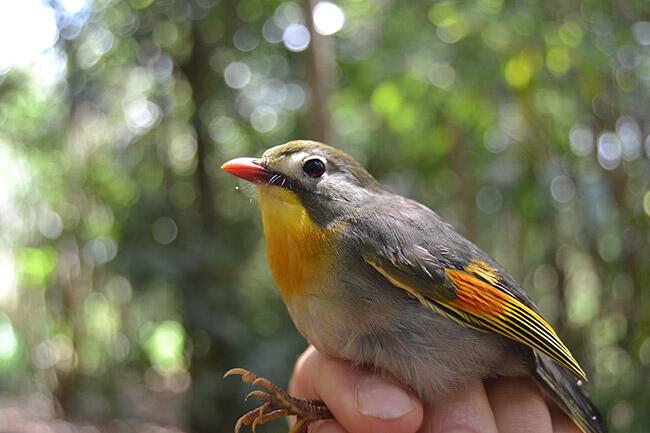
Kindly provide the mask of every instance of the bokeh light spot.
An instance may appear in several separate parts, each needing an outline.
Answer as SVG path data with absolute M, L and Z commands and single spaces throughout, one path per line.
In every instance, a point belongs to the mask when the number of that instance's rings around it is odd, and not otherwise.
M 165 245 L 169 244 L 175 240 L 178 234 L 178 228 L 176 222 L 172 218 L 168 217 L 160 217 L 153 223 L 152 228 L 152 234 L 154 239 L 159 243 Z
M 54 11 L 39 0 L 22 0 L 18 1 L 0 1 L 0 74 L 4 74 L 15 65 L 27 65 L 38 55 L 52 46 L 58 38 L 59 34 L 56 25 L 56 17 Z
M 646 337 L 639 349 L 639 359 L 641 363 L 649 367 L 650 367 L 650 337 Z
M 599 254 L 604 261 L 608 263 L 612 263 L 617 260 L 620 256 L 622 248 L 622 243 L 621 239 L 618 234 L 614 233 L 600 233 L 598 237 L 598 250 Z
M 119 304 L 126 304 L 132 299 L 133 291 L 132 285 L 126 277 L 119 275 L 115 275 L 109 279 L 105 287 L 107 297 L 112 303 Z
M 468 32 L 468 24 L 465 17 L 461 15 L 448 18 L 436 28 L 436 33 L 439 39 L 444 42 L 449 44 L 453 44 L 458 42 L 466 36 Z
M 38 223 L 38 228 L 40 233 L 44 236 L 50 239 L 54 239 L 58 238 L 61 234 L 63 229 L 63 222 L 61 218 L 57 213 L 50 210 L 46 210 L 39 218 Z
M 496 187 L 492 186 L 486 186 L 479 190 L 476 196 L 476 204 L 479 209 L 484 212 L 488 214 L 492 214 L 497 212 L 501 208 L 503 201 L 503 197 L 500 191 Z
M 493 153 L 499 153 L 504 151 L 508 146 L 510 142 L 509 138 L 502 129 L 494 126 L 490 126 L 486 131 L 483 138 L 484 144 L 489 151 Z
M 208 129 L 210 137 L 216 142 L 223 145 L 227 152 L 232 152 L 237 153 L 242 151 L 240 144 L 242 141 L 242 133 L 241 129 L 237 123 L 233 118 L 226 116 L 216 116 L 210 123 Z M 233 157 L 236 155 L 227 155 Z M 234 150 L 230 151 L 232 147 Z
M 107 344 L 116 335 L 120 320 L 120 316 L 118 311 L 113 304 L 110 303 L 103 293 L 93 292 L 88 295 L 84 301 L 84 318 L 86 329 L 93 336 Z
M 565 175 L 559 175 L 554 178 L 551 183 L 551 194 L 555 200 L 561 203 L 566 203 L 572 200 L 575 194 L 575 185 L 572 179 Z
M 561 41 L 565 44 L 572 47 L 576 47 L 580 45 L 583 39 L 584 34 L 582 28 L 577 22 L 573 21 L 565 21 L 559 29 L 558 34 Z
M 643 208 L 647 216 L 650 217 L 650 191 L 647 191 L 644 196 L 643 199 Z
M 501 51 L 506 49 L 510 42 L 510 38 L 509 29 L 506 27 L 495 23 L 491 23 L 485 26 L 481 32 L 481 37 L 484 44 L 489 48 L 496 51 Z
M 569 71 L 571 64 L 571 59 L 569 51 L 563 47 L 554 47 L 549 49 L 547 54 L 546 61 L 547 66 L 549 70 L 553 73 L 557 75 L 562 75 Z
M 508 60 L 505 66 L 504 73 L 507 83 L 514 88 L 524 88 L 528 86 L 533 74 L 533 66 L 531 61 L 528 56 L 524 54 L 520 54 Z
M 251 71 L 248 65 L 242 62 L 233 62 L 228 65 L 224 71 L 224 80 L 228 86 L 234 89 L 241 89 L 245 87 L 250 81 L 251 77 Z
M 263 105 L 254 109 L 250 117 L 250 122 L 254 129 L 260 132 L 268 132 L 272 130 L 277 124 L 278 119 L 277 115 L 276 110 L 271 107 Z
M 15 332 L 10 320 L 5 314 L 0 312 L 0 361 L 6 361 L 11 359 L 17 351 L 18 343 Z
M 6 305 L 10 302 L 15 300 L 16 290 L 16 272 L 13 255 L 8 251 L 4 251 L 0 250 L 0 304 Z
M 89 0 L 57 0 L 57 2 L 62 8 L 67 15 L 74 15 L 78 14 L 83 11 L 89 4 Z
M 628 431 L 634 420 L 635 411 L 633 407 L 626 401 L 620 401 L 614 405 L 610 412 L 610 418 L 613 425 L 620 431 Z
M 145 345 L 151 364 L 161 375 L 173 373 L 184 366 L 183 358 L 183 354 L 186 337 L 185 331 L 180 323 L 173 321 L 165 321 L 156 327 L 153 332 L 146 341 Z
M 304 19 L 301 7 L 297 3 L 293 2 L 283 2 L 277 9 L 274 15 L 274 21 L 279 28 L 283 29 L 287 29 L 290 25 L 295 24 L 304 24 Z
M 604 132 L 598 139 L 598 162 L 605 170 L 613 170 L 620 165 L 621 158 L 621 153 L 622 153 L 620 140 L 617 135 L 611 132 Z
M 125 104 L 123 110 L 126 123 L 130 131 L 140 135 L 145 133 L 155 125 L 160 119 L 161 113 L 158 105 L 144 98 L 138 98 Z
M 291 51 L 296 52 L 304 51 L 308 46 L 310 42 L 310 36 L 309 31 L 305 25 L 301 24 L 291 24 L 284 30 L 283 35 L 283 42 L 286 48 Z
M 573 153 L 579 156 L 585 156 L 590 154 L 593 152 L 594 142 L 594 135 L 592 131 L 587 125 L 577 124 L 571 128 L 569 135 L 570 146 Z
M 237 49 L 243 52 L 249 52 L 254 50 L 259 44 L 260 40 L 259 36 L 248 28 L 245 27 L 238 30 L 233 37 L 233 43 Z
M 183 133 L 175 136 L 169 143 L 169 147 L 168 154 L 174 166 L 183 169 L 190 165 L 195 158 L 198 146 L 196 139 L 191 133 Z
M 386 81 L 379 85 L 372 93 L 371 100 L 373 108 L 379 113 L 390 115 L 398 112 L 402 106 L 402 99 L 398 88 L 394 83 Z
M 21 0 L 19 1 L 0 1 L 0 74 L 4 74 L 15 65 L 23 66 L 29 64 L 41 53 L 54 45 L 58 38 L 58 32 L 56 24 L 56 18 L 54 10 L 39 0 Z
M 642 148 L 642 132 L 637 122 L 631 116 L 621 116 L 616 123 L 616 131 L 621 144 L 621 151 L 623 159 L 627 161 L 631 161 L 636 159 L 641 156 Z
M 179 37 L 179 33 L 178 28 L 175 23 L 167 21 L 163 21 L 156 26 L 153 31 L 153 38 L 156 43 L 162 47 L 172 47 L 177 41 Z
M 283 39 L 283 29 L 278 26 L 273 18 L 269 18 L 264 24 L 262 28 L 262 34 L 265 40 L 271 43 L 280 43 Z
M 583 282 L 575 281 L 575 286 L 570 292 L 566 307 L 567 315 L 570 322 L 576 325 L 584 325 L 590 322 L 595 317 L 599 310 L 600 306 L 600 298 L 597 291 L 598 290 L 588 284 L 597 279 L 591 273 L 583 272 L 578 273 L 582 274 Z M 576 276 L 576 279 L 581 278 Z
M 433 5 L 428 12 L 428 16 L 431 22 L 436 25 L 436 33 L 439 39 L 444 42 L 450 44 L 458 42 L 468 34 L 469 30 L 469 25 L 468 18 L 463 14 L 456 11 L 457 3 L 450 1 L 442 1 Z
M 646 21 L 640 21 L 633 24 L 632 29 L 635 38 L 639 44 L 645 46 L 650 45 L 650 22 Z
M 321 1 L 314 6 L 313 11 L 313 17 L 315 30 L 322 35 L 332 35 L 341 30 L 345 22 L 345 15 L 342 9 L 337 5 L 328 1 Z
M 104 54 L 110 51 L 114 47 L 115 38 L 113 34 L 108 30 L 104 28 L 97 28 L 90 33 L 80 47 L 76 54 L 77 62 L 82 69 L 87 69 L 97 64 Z
M 452 66 L 445 62 L 434 62 L 431 67 L 428 76 L 430 82 L 435 86 L 442 89 L 448 89 L 454 84 L 456 76 L 455 70 Z
M 114 259 L 117 253 L 117 246 L 116 242 L 109 238 L 99 238 L 87 242 L 84 246 L 82 252 L 83 257 L 86 263 L 99 265 L 104 264 Z
M 290 83 L 286 85 L 287 94 L 283 103 L 283 107 L 290 110 L 296 110 L 300 108 L 305 102 L 306 98 L 306 94 L 304 89 L 299 85 L 294 83 Z
M 58 256 L 55 250 L 50 247 L 45 247 L 41 248 L 25 248 L 19 251 L 17 258 L 17 263 L 19 271 L 20 279 L 23 285 L 30 286 L 41 286 L 45 285 L 52 273 L 56 268 Z

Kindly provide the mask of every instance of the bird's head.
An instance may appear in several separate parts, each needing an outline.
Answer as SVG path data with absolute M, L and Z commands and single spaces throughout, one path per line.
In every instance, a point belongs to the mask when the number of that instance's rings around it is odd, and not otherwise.
M 278 199 L 294 203 L 297 199 L 307 211 L 314 222 L 324 225 L 347 213 L 352 209 L 373 200 L 376 195 L 385 193 L 380 184 L 354 159 L 342 151 L 318 142 L 303 140 L 296 140 L 269 149 L 259 158 L 238 158 L 225 163 L 222 167 L 224 171 L 254 183 L 262 194 L 271 195 Z

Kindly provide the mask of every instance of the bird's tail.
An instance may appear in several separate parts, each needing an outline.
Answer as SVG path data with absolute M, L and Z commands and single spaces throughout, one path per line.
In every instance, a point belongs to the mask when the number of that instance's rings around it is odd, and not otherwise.
M 598 410 L 593 404 L 582 388 L 582 383 L 567 371 L 555 363 L 544 355 L 536 354 L 537 362 L 532 374 L 537 383 L 541 386 L 552 399 L 577 425 L 584 433 L 606 433 L 607 430 L 602 417 Z

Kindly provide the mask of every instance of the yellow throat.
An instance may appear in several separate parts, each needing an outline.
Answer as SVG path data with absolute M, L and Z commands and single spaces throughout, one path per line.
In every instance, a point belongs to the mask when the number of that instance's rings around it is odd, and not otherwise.
M 334 250 L 331 245 L 333 232 L 320 227 L 313 222 L 297 195 L 291 191 L 275 186 L 260 186 L 259 191 L 260 206 L 262 213 L 263 226 L 267 247 L 267 254 L 274 281 L 279 288 L 285 303 L 297 296 L 301 297 L 318 288 L 314 283 L 321 281 L 323 274 L 328 272 L 334 259 Z

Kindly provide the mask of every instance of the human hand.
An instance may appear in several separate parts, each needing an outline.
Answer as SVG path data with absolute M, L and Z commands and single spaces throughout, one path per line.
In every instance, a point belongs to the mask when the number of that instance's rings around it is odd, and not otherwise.
M 449 395 L 431 405 L 424 407 L 412 391 L 378 376 L 365 369 L 354 367 L 347 363 L 324 356 L 310 346 L 301 356 L 296 364 L 290 386 L 290 393 L 297 397 L 316 398 L 324 401 L 337 420 L 317 422 L 310 427 L 310 433 L 520 433 L 580 433 L 579 429 L 555 406 L 546 402 L 536 385 L 529 379 L 500 378 L 483 383 L 478 380 L 470 382 L 466 388 Z

